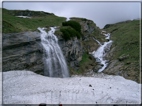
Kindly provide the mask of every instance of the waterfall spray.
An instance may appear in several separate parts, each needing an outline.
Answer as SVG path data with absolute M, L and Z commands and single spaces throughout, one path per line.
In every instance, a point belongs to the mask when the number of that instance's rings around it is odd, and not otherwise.
M 67 65 L 65 59 L 61 50 L 58 44 L 58 38 L 54 35 L 55 29 L 55 27 L 49 27 L 52 29 L 47 33 L 44 28 L 38 28 L 38 29 L 41 33 L 41 42 L 43 46 L 44 50 L 44 58 L 43 56 L 44 64 L 44 74 L 45 76 L 56 77 L 69 77 L 69 73 Z

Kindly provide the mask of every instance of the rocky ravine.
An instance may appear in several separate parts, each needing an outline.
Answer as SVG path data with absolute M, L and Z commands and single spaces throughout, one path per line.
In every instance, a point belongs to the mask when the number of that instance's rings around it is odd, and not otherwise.
M 63 52 L 65 57 L 66 57 L 67 62 L 71 72 L 71 74 L 78 74 L 78 71 L 80 71 L 79 74 L 85 75 L 92 70 L 96 71 L 100 67 L 96 67 L 97 65 L 95 58 L 90 54 L 88 54 L 98 49 L 97 48 L 99 47 L 98 43 L 92 38 L 99 36 L 98 38 L 103 38 L 103 34 L 102 36 L 101 33 L 100 29 L 96 27 L 95 23 L 93 21 L 81 18 L 69 18 L 72 20 L 79 22 L 81 26 L 81 32 L 83 35 L 84 36 L 80 39 L 78 39 L 75 37 L 70 40 L 66 41 L 61 37 L 62 35 L 63 34 L 58 34 L 57 36 L 59 40 L 59 44 L 62 49 Z M 87 60 L 84 59 L 85 55 L 87 58 Z M 81 61 L 84 60 L 83 62 Z

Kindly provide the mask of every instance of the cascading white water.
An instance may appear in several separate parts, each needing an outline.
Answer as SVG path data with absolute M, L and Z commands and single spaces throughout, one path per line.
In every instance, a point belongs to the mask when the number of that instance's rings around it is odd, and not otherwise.
M 97 41 L 100 46 L 97 50 L 98 51 L 93 51 L 93 53 L 92 53 L 94 57 L 98 60 L 99 60 L 100 64 L 101 64 L 104 66 L 98 70 L 98 72 L 102 72 L 107 66 L 107 60 L 104 59 L 105 56 L 107 51 L 110 49 L 112 42 L 113 41 L 108 39 L 110 39 L 110 33 L 106 34 L 103 34 L 107 37 L 105 38 L 109 40 L 108 42 L 104 42 L 104 44 L 102 45 L 100 45 L 101 43 L 97 40 L 95 41 Z
M 103 34 L 107 37 L 104 39 L 108 39 L 109 41 L 110 37 L 110 33 L 106 33 L 108 34 Z
M 97 39 L 93 38 L 100 46 L 102 45 Z
M 68 17 L 67 16 L 66 21 L 69 21 L 70 19 L 70 17 Z
M 38 29 L 41 33 L 41 42 L 45 51 L 44 56 L 45 54 L 44 59 L 44 74 L 45 76 L 56 77 L 69 77 L 69 73 L 67 65 L 62 52 L 58 44 L 58 40 L 56 36 L 54 35 L 55 29 L 55 27 L 50 27 L 51 29 L 48 33 L 43 29 L 45 28 L 38 28 Z

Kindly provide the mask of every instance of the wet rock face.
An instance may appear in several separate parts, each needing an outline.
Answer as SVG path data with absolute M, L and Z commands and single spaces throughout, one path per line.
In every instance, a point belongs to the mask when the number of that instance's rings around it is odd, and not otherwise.
M 43 52 L 42 47 L 40 41 L 40 33 L 38 32 L 24 32 L 20 33 L 17 33 L 3 34 L 2 39 L 2 49 L 3 47 L 2 55 L 3 59 L 2 62 L 3 66 L 2 64 L 3 71 L 17 70 L 21 70 L 26 69 L 33 71 L 37 73 L 43 74 L 43 56 Z
M 74 38 L 71 40 L 66 41 L 61 38 L 60 37 L 59 41 L 58 41 L 61 48 L 63 52 L 63 56 L 64 55 L 69 66 L 73 67 L 75 70 L 78 66 L 79 68 L 79 63 L 82 59 L 83 50 L 82 47 L 81 41 L 76 38 Z

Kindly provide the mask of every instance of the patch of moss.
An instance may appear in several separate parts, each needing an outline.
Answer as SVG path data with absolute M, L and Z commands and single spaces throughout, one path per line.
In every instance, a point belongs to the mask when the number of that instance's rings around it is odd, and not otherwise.
M 84 53 L 82 56 L 82 60 L 80 61 L 80 65 L 81 65 L 89 61 L 89 54 L 88 53 Z

